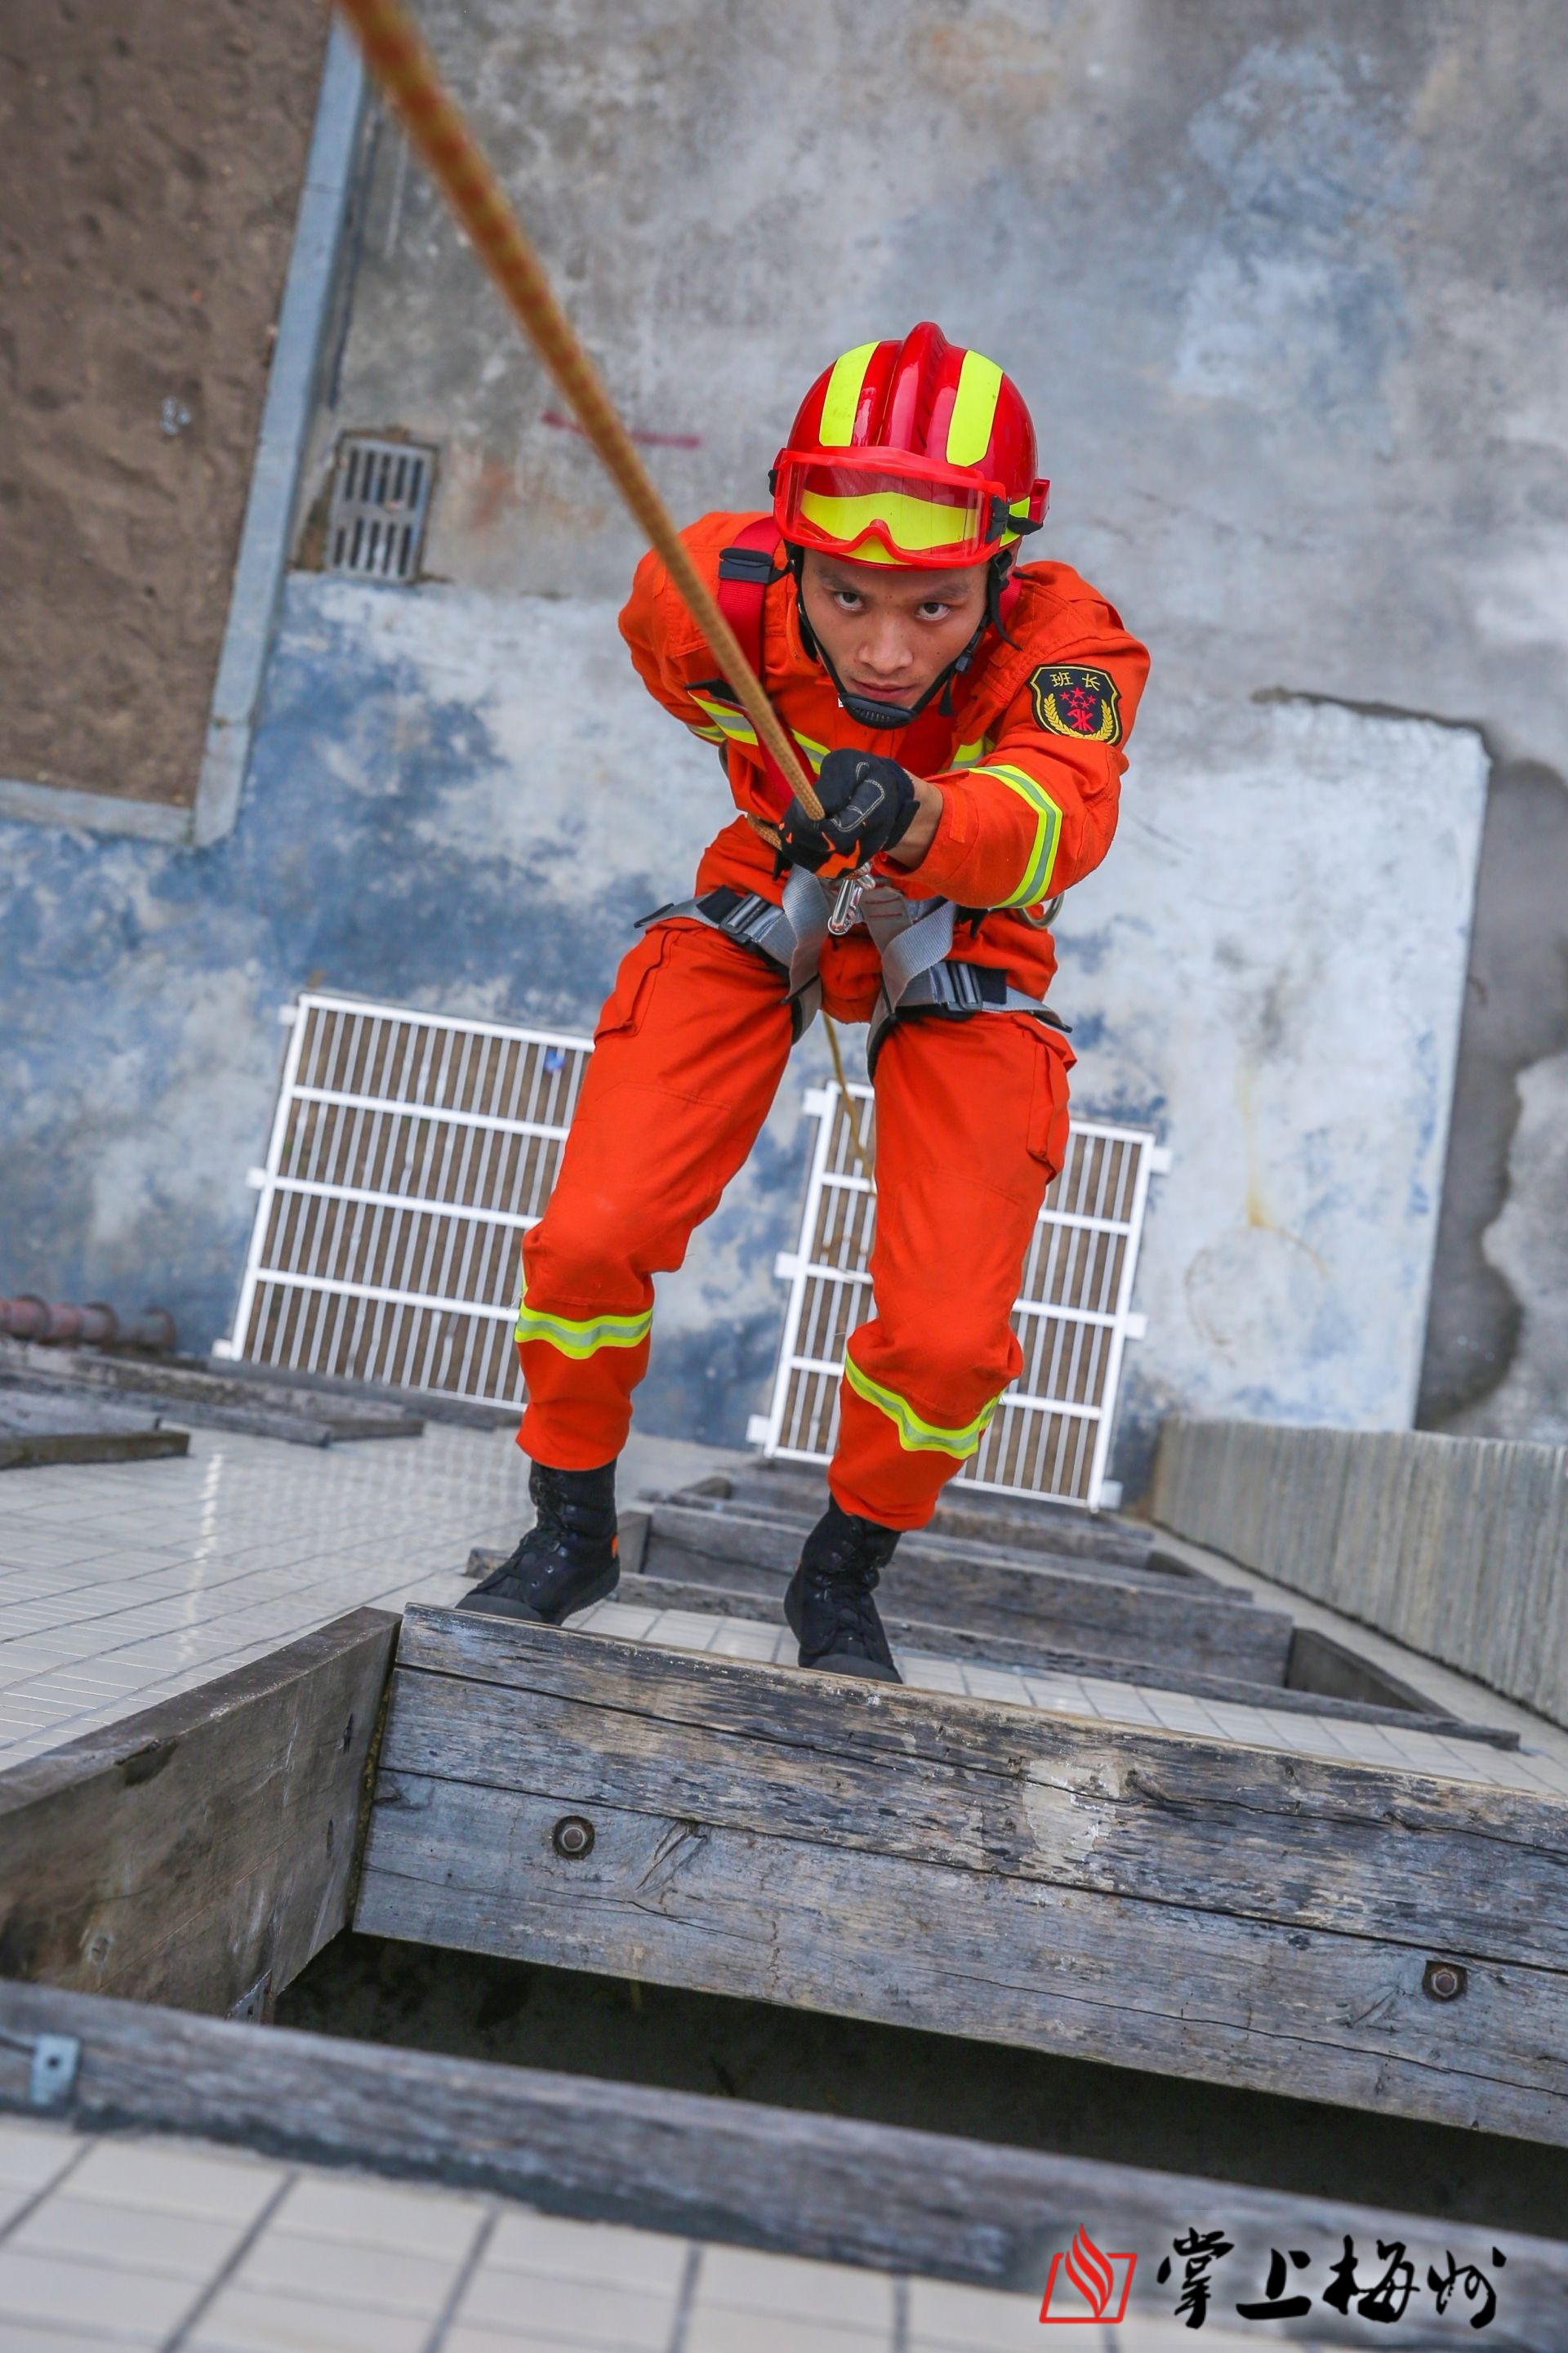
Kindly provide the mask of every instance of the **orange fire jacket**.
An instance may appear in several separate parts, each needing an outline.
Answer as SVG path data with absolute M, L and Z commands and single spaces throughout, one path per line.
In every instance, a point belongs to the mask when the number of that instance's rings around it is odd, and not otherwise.
M 952 716 L 932 705 L 905 730 L 868 730 L 844 711 L 826 670 L 801 645 L 793 576 L 767 589 L 763 617 L 763 683 L 814 771 L 829 750 L 847 747 L 882 753 L 939 786 L 943 806 L 933 843 L 912 870 L 879 860 L 876 870 L 915 899 L 943 895 L 976 914 L 972 929 L 960 926 L 954 956 L 1004 969 L 1015 986 L 1043 997 L 1057 967 L 1051 936 L 1026 913 L 1094 870 L 1114 835 L 1126 741 L 1148 670 L 1148 655 L 1107 601 L 1066 565 L 1043 562 L 1020 566 L 1007 625 L 1015 648 L 988 632 L 969 670 L 952 682 Z M 619 626 L 648 691 L 699 736 L 723 748 L 731 790 L 740 811 L 777 816 L 753 732 L 662 564 L 651 552 L 641 560 Z M 698 892 L 725 884 L 779 899 L 772 850 L 742 816 L 721 830 L 700 861 Z M 879 982 L 879 958 L 864 929 L 826 944 L 822 966 L 826 1008 L 847 1021 L 868 1018 Z M 710 512 L 681 534 L 708 579 L 717 588 L 719 555 L 757 515 Z

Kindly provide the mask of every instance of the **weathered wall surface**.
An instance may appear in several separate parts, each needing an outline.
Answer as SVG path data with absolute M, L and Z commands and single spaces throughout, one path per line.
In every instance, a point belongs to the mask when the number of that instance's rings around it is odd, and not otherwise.
M 1069 895 L 1058 929 L 1063 974 L 1056 992 L 1081 1058 L 1075 1095 L 1097 1111 L 1151 1120 L 1173 1150 L 1172 1173 L 1156 1180 L 1137 1292 L 1150 1336 L 1130 1351 L 1120 1468 L 1133 1490 L 1142 1486 L 1144 1435 L 1171 1409 L 1389 1430 L 1410 1424 L 1419 1374 L 1487 763 L 1474 732 L 1300 702 L 1245 706 L 1170 693 L 1153 699 L 1139 738 L 1137 776 L 1113 859 Z M 1333 881 L 1324 879 L 1324 845 L 1332 844 Z
M 1568 1291 L 1552 1215 L 1552 1114 L 1567 1036 L 1568 600 L 1561 593 L 1568 264 L 1560 234 L 1568 27 L 1547 0 L 1390 9 L 1221 0 L 1201 10 L 1130 0 L 779 11 L 640 0 L 614 26 L 577 0 L 427 0 L 422 12 L 679 512 L 753 501 L 809 374 L 846 343 L 930 316 L 1003 358 L 1030 393 L 1056 488 L 1049 543 L 1115 596 L 1157 657 L 1117 852 L 1064 916 L 1061 1004 L 1077 1027 L 1081 1105 L 1161 1114 L 1179 1164 L 1156 1187 L 1144 1292 L 1154 1328 L 1131 1356 L 1131 1468 L 1150 1412 L 1174 1400 L 1373 1421 L 1407 1410 L 1451 1060 L 1476 769 L 1466 733 L 1253 700 L 1273 690 L 1479 723 L 1495 757 L 1426 1377 L 1427 1411 L 1550 1426 L 1568 1386 Z M 11 1113 L 0 1182 L 0 1284 L 169 1302 L 195 1345 L 227 1327 L 281 1043 L 273 1008 L 308 980 L 427 1005 L 589 1021 L 633 914 L 680 886 L 719 798 L 710 760 L 631 690 L 609 623 L 636 541 L 395 133 L 383 126 L 357 253 L 351 320 L 316 436 L 317 470 L 341 427 L 403 427 L 443 446 L 429 570 L 448 585 L 375 593 L 297 578 L 237 833 L 203 854 L 5 828 L 0 1053 Z M 789 1234 L 800 1182 L 794 1078 L 752 1169 L 665 1297 L 648 1423 L 722 1438 L 760 1401 L 779 1314 L 770 1260 Z M 1262 1072 L 1249 1127 L 1236 1090 L 1242 1067 Z M 1255 1282 L 1279 1314 L 1237 1321 Z M 1247 1136 L 1265 1186 L 1249 1199 Z
M 282 1045 L 276 1008 L 308 983 L 461 1013 L 587 1029 L 640 913 L 682 892 L 722 802 L 711 755 L 651 704 L 624 661 L 609 600 L 523 598 L 430 586 L 415 594 L 296 575 L 238 832 L 205 854 L 122 844 L 109 851 L 22 828 L 0 942 L 5 995 L 36 1009 L 6 1055 L 16 1117 L 5 1181 L 14 1265 L 52 1264 L 60 1288 L 170 1305 L 189 1345 L 227 1330 L 253 1203 L 243 1173 L 262 1154 Z M 1245 708 L 1167 697 L 1154 711 L 1120 856 L 1075 897 L 1063 934 L 1063 1006 L 1083 1060 L 1076 1097 L 1084 1110 L 1153 1123 L 1175 1147 L 1173 1171 L 1155 1183 L 1140 1285 L 1151 1335 L 1131 1351 L 1120 1470 L 1140 1484 L 1156 1416 L 1173 1403 L 1389 1426 L 1408 1419 L 1419 1356 L 1484 765 L 1469 733 L 1299 704 Z M 826 1067 L 820 1031 L 800 1049 L 760 1146 L 680 1274 L 663 1282 L 645 1426 L 736 1442 L 765 1398 L 783 1306 L 773 1260 L 795 1241 L 808 1149 L 798 1099 Z M 1310 923 L 1280 921 L 1281 907 L 1314 906 L 1322 839 L 1339 844 L 1347 881 Z M 99 1074 L 64 1113 L 51 1077 L 61 1063 Z
M 1153 1517 L 1181 1535 L 1220 1551 L 1292 1589 L 1304 1592 L 1491 1686 L 1561 1724 L 1568 1724 L 1568 1449 L 1422 1433 L 1366 1434 L 1337 1429 L 1286 1429 L 1240 1420 L 1203 1420 L 1174 1414 L 1162 1427 L 1150 1504 Z
M 244 1174 L 264 1153 L 285 1039 L 276 1012 L 307 983 L 440 1010 L 588 1029 L 638 916 L 682 887 L 710 828 L 713 756 L 671 724 L 626 674 L 610 607 L 593 599 L 520 606 L 474 591 L 396 592 L 300 575 L 290 586 L 246 805 L 236 834 L 205 852 L 85 839 L 32 826 L 7 827 L 0 890 L 0 1082 L 10 1110 L 0 1151 L 0 1289 L 43 1282 L 60 1296 L 157 1301 L 174 1313 L 184 1345 L 202 1348 L 229 1330 L 255 1205 Z M 805 1166 L 794 1145 L 801 1087 L 791 1081 L 735 1194 L 701 1235 L 683 1274 L 662 1284 L 658 1345 L 646 1395 L 648 1428 L 741 1440 L 772 1370 L 780 1315 L 772 1258 L 793 1236 Z M 562 673 L 582 683 L 594 715 L 540 689 Z
M 641 0 L 605 41 L 602 16 L 571 0 L 426 0 L 422 12 L 679 512 L 754 501 L 809 373 L 842 346 L 927 315 L 1005 359 L 1034 400 L 1055 490 L 1049 543 L 1107 589 L 1155 649 L 1153 691 L 1241 702 L 1273 687 L 1479 724 L 1499 765 L 1484 849 L 1421 1412 L 1435 1426 L 1568 1429 L 1568 1282 L 1542 1219 L 1491 1229 L 1535 1165 L 1518 1124 L 1521 1073 L 1568 1048 L 1568 595 L 1562 524 L 1568 504 L 1568 248 L 1560 234 L 1567 181 L 1568 22 L 1552 0 L 1387 7 L 1222 0 L 1200 9 L 1125 0 L 775 11 L 754 0 L 719 11 Z M 530 354 L 508 333 L 438 204 L 389 129 L 382 136 L 337 406 L 317 436 L 320 458 L 338 424 L 397 424 L 441 441 L 447 467 L 429 559 L 438 575 L 521 593 L 618 592 L 637 543 Z M 1327 844 L 1321 896 L 1343 879 Z

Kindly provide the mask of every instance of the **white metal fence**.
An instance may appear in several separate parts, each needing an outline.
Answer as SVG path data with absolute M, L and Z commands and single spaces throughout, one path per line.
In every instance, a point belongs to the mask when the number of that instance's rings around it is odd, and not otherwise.
M 1145 1330 L 1131 1302 L 1150 1177 L 1169 1168 L 1170 1157 L 1147 1131 L 1074 1120 L 1063 1170 L 1047 1192 L 1013 1315 L 1025 1359 L 1020 1377 L 1005 1394 L 978 1451 L 958 1474 L 964 1482 L 993 1492 L 1047 1496 L 1097 1510 L 1121 1502 L 1107 1469 L 1124 1345 Z M 868 1263 L 874 1233 L 875 1198 L 857 1163 L 840 1092 L 834 1086 L 806 1094 L 805 1107 L 819 1122 L 798 1251 L 780 1258 L 775 1271 L 790 1286 L 784 1339 L 770 1412 L 753 1418 L 749 1435 L 769 1456 L 826 1463 L 837 1440 L 840 1377 L 847 1335 L 873 1312 Z M 852 1086 L 863 1142 L 875 1135 L 872 1090 Z
M 216 1352 L 269 1366 L 505 1403 L 521 1403 L 521 1383 L 511 1336 L 519 1282 L 518 1241 L 548 1200 L 591 1048 L 586 1039 L 431 1015 L 322 995 L 306 995 L 282 1016 L 293 1025 L 266 1166 L 249 1176 L 260 1197 L 232 1339 Z
M 309 993 L 282 1013 L 292 1028 L 266 1165 L 249 1173 L 259 1199 L 233 1333 L 214 1353 L 282 1368 L 517 1406 L 522 1388 L 512 1339 L 521 1238 L 547 1204 L 592 1046 L 584 1039 Z M 1074 1121 L 1065 1168 L 1047 1193 L 1014 1314 L 1026 1361 L 962 1478 L 991 1490 L 1059 1497 L 1092 1508 L 1117 1501 L 1105 1474 L 1124 1343 L 1143 1330 L 1130 1303 L 1150 1175 L 1170 1164 L 1146 1131 Z M 777 1261 L 790 1286 L 782 1353 L 770 1412 L 753 1418 L 750 1434 L 770 1455 L 825 1462 L 836 1440 L 839 1380 L 847 1334 L 871 1312 L 868 1261 L 875 1201 L 855 1162 L 841 1097 L 833 1087 L 805 1096 L 818 1124 L 798 1253 Z M 874 1133 L 870 1089 L 852 1088 L 868 1143 Z

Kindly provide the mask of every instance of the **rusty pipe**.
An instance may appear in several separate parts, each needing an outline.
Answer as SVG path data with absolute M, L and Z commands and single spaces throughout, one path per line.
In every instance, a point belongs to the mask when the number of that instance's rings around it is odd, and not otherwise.
M 79 1304 L 48 1302 L 32 1293 L 0 1300 L 0 1335 L 41 1345 L 120 1346 L 167 1353 L 174 1346 L 175 1332 L 172 1317 L 163 1310 L 148 1308 L 134 1317 L 122 1319 L 110 1304 L 99 1301 Z

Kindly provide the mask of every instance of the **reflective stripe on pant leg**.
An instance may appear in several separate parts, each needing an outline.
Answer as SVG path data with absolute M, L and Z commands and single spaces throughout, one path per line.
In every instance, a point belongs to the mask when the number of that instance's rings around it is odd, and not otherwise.
M 847 1351 L 845 1361 L 845 1379 L 861 1398 L 885 1413 L 894 1424 L 900 1447 L 907 1451 L 941 1451 L 963 1461 L 975 1452 L 995 1410 L 1000 1397 L 992 1399 L 973 1420 L 961 1429 L 945 1429 L 923 1419 L 907 1399 L 862 1373 Z
M 849 1366 L 841 1387 L 839 1435 L 827 1482 L 840 1507 L 890 1527 L 915 1528 L 928 1522 L 942 1486 L 972 1458 L 1024 1357 L 1012 1326 L 1012 1310 L 1046 1185 L 1057 1113 L 1065 1114 L 1067 1046 L 1037 1020 L 1016 1014 L 958 1021 L 915 1019 L 893 1025 L 877 1070 L 877 1231 L 870 1260 L 873 1314 L 847 1337 Z
M 621 1451 L 630 1422 L 632 1395 L 647 1366 L 655 1277 L 681 1264 L 692 1229 L 711 1212 L 765 1117 L 788 1056 L 791 1027 L 777 972 L 753 953 L 706 926 L 669 923 L 649 932 L 629 954 L 601 1021 L 550 1201 L 523 1240 L 524 1280 L 518 1337 L 529 1399 L 520 1440 L 534 1459 L 563 1470 L 597 1467 Z
M 583 1361 L 605 1347 L 629 1348 L 638 1345 L 651 1332 L 652 1310 L 633 1315 L 604 1314 L 579 1321 L 529 1307 L 525 1282 L 514 1334 L 517 1342 L 543 1341 L 575 1361 Z

